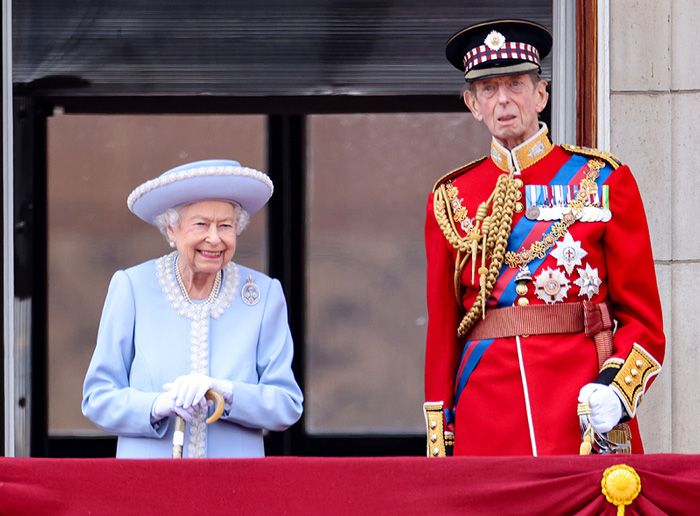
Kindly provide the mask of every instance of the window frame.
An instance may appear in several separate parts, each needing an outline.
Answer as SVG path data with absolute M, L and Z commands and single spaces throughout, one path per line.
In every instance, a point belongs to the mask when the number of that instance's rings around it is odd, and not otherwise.
M 31 87 L 16 90 L 13 105 L 14 131 L 13 166 L 14 227 L 24 227 L 23 242 L 15 238 L 14 260 L 19 264 L 9 285 L 14 289 L 14 297 L 31 301 L 30 385 L 27 406 L 30 431 L 29 454 L 40 457 L 85 457 L 114 456 L 117 438 L 48 435 L 48 407 L 39 402 L 47 399 L 48 379 L 47 319 L 46 120 L 57 109 L 73 114 L 255 114 L 268 116 L 268 171 L 276 185 L 277 194 L 269 204 L 268 231 L 268 273 L 280 280 L 288 298 L 290 327 L 296 344 L 293 368 L 303 390 L 304 385 L 305 285 L 305 201 L 304 196 L 305 116 L 313 114 L 427 112 L 465 112 L 458 95 L 417 95 L 258 97 L 203 96 L 110 96 L 66 95 L 63 89 L 42 83 L 42 90 L 32 91 Z M 424 435 L 338 435 L 311 435 L 306 432 L 303 419 L 284 433 L 271 433 L 266 438 L 267 455 L 363 456 L 382 455 L 422 455 L 425 451 Z M 596 143 L 590 140 L 596 125 L 596 79 L 590 64 L 582 65 L 582 56 L 596 55 L 595 22 L 598 16 L 595 8 L 585 7 L 583 0 L 563 4 L 565 14 L 576 8 L 576 55 L 578 63 L 576 77 L 561 76 L 558 61 L 570 58 L 570 52 L 560 52 L 552 68 L 556 94 L 570 96 L 582 91 L 576 98 L 579 116 L 577 143 Z M 17 440 L 16 427 L 5 430 L 8 438 Z M 556 31 L 560 18 L 556 16 L 558 2 L 554 2 L 555 10 L 554 23 Z M 16 410 L 6 397 L 5 411 Z M 549 106 L 544 118 L 550 119 Z
M 466 112 L 458 96 L 339 97 L 258 99 L 228 98 L 203 99 L 197 96 L 159 99 L 44 96 L 16 97 L 15 108 L 25 123 L 17 135 L 15 187 L 19 204 L 31 203 L 35 208 L 26 222 L 31 229 L 31 238 L 24 252 L 33 257 L 31 266 L 16 271 L 16 283 L 28 282 L 27 296 L 32 300 L 31 385 L 32 397 L 30 455 L 40 457 L 113 457 L 116 450 L 116 436 L 52 435 L 48 433 L 48 406 L 37 401 L 47 399 L 48 385 L 47 271 L 48 267 L 47 175 L 47 119 L 57 110 L 67 114 L 99 114 L 103 115 L 136 114 L 166 115 L 171 114 L 255 114 L 267 116 L 268 173 L 276 186 L 276 194 L 269 203 L 267 221 L 268 273 L 280 280 L 288 300 L 290 329 L 295 342 L 293 369 L 303 390 L 305 381 L 304 357 L 305 315 L 305 194 L 306 116 L 316 114 L 422 112 Z M 326 456 L 420 455 L 424 452 L 424 436 L 416 434 L 308 434 L 303 418 L 285 432 L 267 434 L 265 440 L 267 455 Z

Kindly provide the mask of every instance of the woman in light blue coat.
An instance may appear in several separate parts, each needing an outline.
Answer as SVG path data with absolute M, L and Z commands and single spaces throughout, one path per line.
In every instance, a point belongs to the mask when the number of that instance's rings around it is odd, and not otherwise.
M 181 165 L 136 188 L 127 199 L 129 209 L 145 221 L 158 227 L 175 250 L 171 253 L 113 274 L 103 309 L 96 346 L 84 383 L 82 413 L 100 428 L 118 436 L 117 457 L 144 458 L 170 458 L 175 414 L 189 422 L 184 441 L 184 457 L 263 457 L 263 430 L 282 431 L 298 420 L 301 414 L 303 397 L 291 369 L 293 345 L 288 325 L 286 303 L 279 281 L 233 262 L 237 238 L 251 215 L 263 207 L 272 194 L 273 184 L 265 174 L 228 160 L 208 160 Z M 209 409 L 204 396 L 208 389 L 218 390 L 226 400 L 223 417 L 207 427 L 205 422 Z

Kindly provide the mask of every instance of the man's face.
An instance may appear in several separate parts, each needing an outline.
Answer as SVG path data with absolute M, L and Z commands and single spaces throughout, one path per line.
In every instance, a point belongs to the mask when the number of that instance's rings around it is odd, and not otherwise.
M 493 137 L 508 149 L 512 149 L 532 136 L 539 130 L 538 121 L 538 114 L 545 108 L 548 98 L 548 94 L 546 90 L 546 81 L 540 80 L 536 85 L 528 74 L 521 74 L 481 79 L 474 81 L 472 91 L 466 91 L 464 95 L 464 101 L 476 119 L 485 123 Z

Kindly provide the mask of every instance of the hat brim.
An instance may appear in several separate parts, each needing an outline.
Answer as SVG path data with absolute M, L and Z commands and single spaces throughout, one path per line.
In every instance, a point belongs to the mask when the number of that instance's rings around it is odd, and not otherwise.
M 253 169 L 237 166 L 206 166 L 164 175 L 149 181 L 136 188 L 128 197 L 127 204 L 132 212 L 147 223 L 154 224 L 155 218 L 169 209 L 206 200 L 222 200 L 236 203 L 251 215 L 261 209 L 270 198 L 273 192 L 272 181 L 263 173 Z
M 474 68 L 465 74 L 465 80 L 470 81 L 495 77 L 522 74 L 534 71 L 540 71 L 540 67 L 535 63 L 514 61 L 515 64 L 502 66 L 492 66 L 482 69 Z

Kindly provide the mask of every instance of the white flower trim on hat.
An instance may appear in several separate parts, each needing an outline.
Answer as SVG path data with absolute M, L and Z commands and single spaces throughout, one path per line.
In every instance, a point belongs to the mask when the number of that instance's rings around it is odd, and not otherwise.
M 249 177 L 260 181 L 270 188 L 271 195 L 274 190 L 273 184 L 267 175 L 257 170 L 245 167 L 223 166 L 208 166 L 185 170 L 152 179 L 135 188 L 129 195 L 127 199 L 128 208 L 133 212 L 133 207 L 137 200 L 146 194 L 156 189 L 176 182 L 180 180 L 204 176 L 224 176 L 228 175 L 245 177 Z

